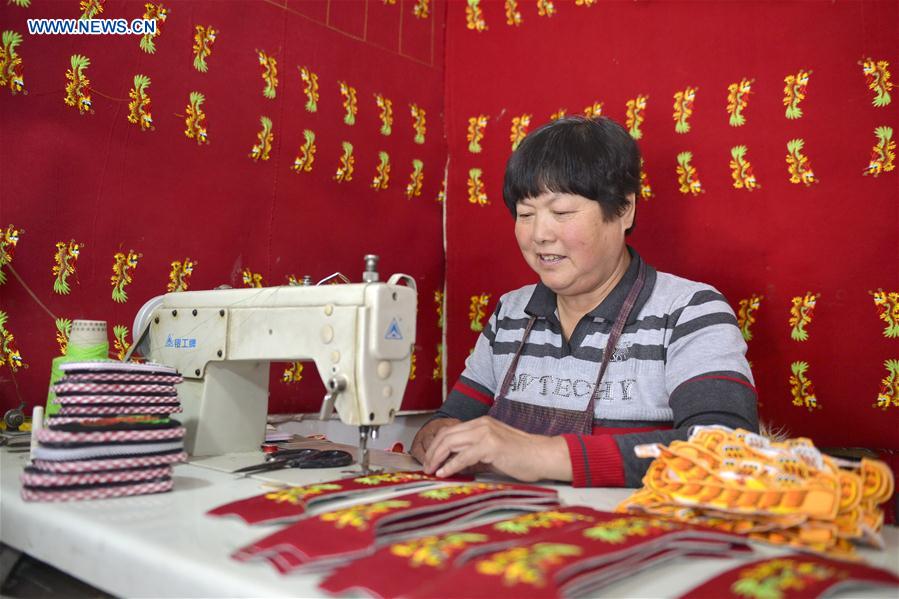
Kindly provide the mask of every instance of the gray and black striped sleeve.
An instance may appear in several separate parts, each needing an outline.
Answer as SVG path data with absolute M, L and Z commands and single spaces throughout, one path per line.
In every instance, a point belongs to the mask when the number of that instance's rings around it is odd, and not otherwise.
M 672 430 L 620 435 L 615 438 L 622 457 L 626 486 L 639 487 L 646 470 L 651 460 L 636 458 L 633 447 L 645 443 L 669 443 L 675 440 L 687 440 L 691 426 L 715 424 L 758 432 L 757 396 L 750 368 L 745 356 L 747 347 L 732 310 L 722 294 L 710 288 L 692 294 L 681 309 L 668 341 L 666 356 L 666 383 L 669 395 L 669 403 L 674 415 Z
M 484 329 L 478 337 L 474 350 L 466 360 L 466 366 L 463 372 L 451 390 L 446 400 L 433 418 L 455 418 L 465 421 L 486 415 L 492 405 L 497 384 L 493 367 L 493 348 L 496 332 L 498 317 L 502 309 L 503 298 L 501 297 L 494 312 L 489 319 Z

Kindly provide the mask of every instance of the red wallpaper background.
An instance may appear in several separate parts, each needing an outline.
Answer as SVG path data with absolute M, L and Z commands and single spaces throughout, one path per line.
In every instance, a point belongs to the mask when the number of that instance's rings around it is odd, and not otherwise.
M 514 246 L 512 223 L 500 196 L 513 116 L 531 114 L 531 130 L 563 107 L 572 115 L 599 101 L 603 113 L 624 122 L 626 102 L 640 94 L 648 97 L 641 142 L 652 197 L 639 201 L 638 226 L 630 242 L 657 268 L 718 286 L 736 308 L 754 294 L 762 297 L 749 345 L 764 420 L 822 444 L 898 449 L 899 373 L 890 381 L 886 360 L 899 360 L 899 338 L 887 337 L 871 291 L 899 292 L 899 189 L 896 170 L 866 176 L 877 127 L 897 127 L 897 101 L 877 107 L 859 62 L 870 57 L 896 71 L 899 4 L 893 1 L 783 3 L 591 2 L 476 2 L 485 30 L 467 2 L 408 0 L 225 2 L 173 1 L 152 55 L 140 50 L 136 36 L 28 36 L 25 18 L 78 16 L 78 4 L 32 0 L 30 8 L 0 4 L 0 30 L 19 31 L 27 95 L 0 89 L 0 223 L 23 228 L 11 265 L 55 317 L 98 318 L 129 327 L 143 300 L 164 292 L 173 260 L 196 260 L 190 289 L 242 284 L 243 269 L 260 274 L 265 285 L 286 284 L 288 275 L 322 277 L 338 270 L 358 280 L 364 252 L 381 254 L 381 273 L 408 272 L 420 282 L 416 376 L 406 392 L 405 409 L 437 407 L 441 382 L 433 377 L 440 339 L 436 295 L 447 279 L 447 378 L 452 384 L 477 336 L 470 317 L 473 297 L 485 297 L 483 323 L 504 291 L 535 281 Z M 0 311 L 27 368 L 0 367 L 0 403 L 43 402 L 51 358 L 58 353 L 53 320 L 9 273 L 0 291 Z M 272 369 L 272 411 L 316 410 L 322 394 L 318 377 L 306 369 L 301 383 L 281 383 L 282 364 Z M 94 113 L 85 115 L 63 104 L 65 72 L 74 53 L 88 56 Z M 74 239 L 84 244 L 68 296 L 52 293 L 54 243 Z M 137 73 L 150 76 L 154 131 L 144 131 L 126 121 L 129 90 Z M 124 305 L 111 301 L 112 255 L 131 249 L 142 254 Z M 184 113 L 192 90 L 204 93 L 210 144 L 202 146 L 184 136 Z M 808 186 L 789 182 L 786 142 L 799 138 L 818 182 Z M 784 77 L 811 70 L 800 119 L 784 117 Z M 192 67 L 194 25 L 211 25 L 219 31 L 205 74 Z M 752 79 L 744 126 L 731 127 L 726 110 L 728 84 Z M 820 293 L 803 342 L 791 339 L 791 299 Z M 744 145 L 760 189 L 734 189 L 729 162 L 737 145 Z M 818 407 L 792 404 L 791 363 L 805 362 Z M 688 134 L 674 131 L 673 95 L 689 86 L 697 88 Z M 679 192 L 676 156 L 689 150 L 704 193 L 695 196 Z M 249 157 L 264 114 L 275 123 L 271 160 L 255 162 Z M 257 49 L 277 58 L 279 82 L 275 99 L 265 98 Z M 306 129 L 315 131 L 317 148 L 312 173 L 291 171 Z M 305 65 L 319 75 L 318 112 L 309 113 L 297 67 Z M 344 140 L 353 144 L 356 163 L 352 182 L 333 180 Z M 107 0 L 102 17 L 141 17 L 144 2 Z M 356 125 L 345 125 L 339 80 L 358 89 Z M 481 153 L 469 152 L 468 118 L 487 114 Z M 427 111 L 426 143 L 415 144 L 409 105 L 414 102 Z M 383 137 L 374 92 L 393 101 L 393 132 Z M 390 154 L 390 188 L 371 189 L 380 150 Z M 481 168 L 486 203 L 471 202 L 468 180 L 470 169 Z M 424 163 L 421 195 L 405 197 L 414 158 Z M 444 206 L 437 200 L 449 156 L 445 248 L 441 238 Z M 507 25 L 507 10 L 520 13 L 520 25 Z M 875 407 L 879 390 L 887 395 L 886 407 Z M 427 19 L 413 14 L 426 3 Z
M 0 30 L 17 30 L 24 39 L 16 49 L 23 62 L 26 94 L 0 90 L 0 223 L 24 228 L 11 265 L 55 317 L 108 320 L 111 342 L 113 325 L 130 326 L 143 301 L 166 291 L 171 263 L 189 258 L 196 262 L 189 289 L 210 289 L 224 283 L 240 288 L 244 268 L 261 275 L 264 285 L 285 285 L 290 275 L 320 279 L 338 270 L 359 282 L 365 253 L 379 253 L 382 277 L 401 271 L 415 276 L 421 293 L 415 378 L 406 389 L 405 410 L 438 406 L 442 382 L 431 377 L 441 333 L 431 297 L 443 287 L 442 204 L 437 201 L 447 156 L 442 131 L 443 5 L 431 1 L 427 18 L 414 17 L 415 2 L 315 1 L 243 2 L 164 1 L 170 11 L 152 55 L 139 49 L 139 36 L 28 36 L 25 19 L 79 17 L 78 2 L 33 1 L 28 9 L 3 2 L 0 6 Z M 54 321 L 6 269 L 9 279 L 0 289 L 0 309 L 9 315 L 5 324 L 27 368 L 0 367 L 0 407 L 6 409 L 23 400 L 30 405 L 45 402 L 51 360 L 59 352 Z M 272 366 L 271 412 L 318 411 L 324 387 L 310 363 L 298 383 L 282 383 L 283 363 Z M 94 113 L 81 115 L 63 102 L 66 72 L 75 53 L 87 56 Z M 68 295 L 54 294 L 51 270 L 57 241 L 84 243 Z M 153 130 L 144 131 L 127 121 L 129 91 L 137 73 L 149 76 Z M 131 249 L 141 254 L 125 304 L 111 301 L 113 254 Z M 191 91 L 204 93 L 209 144 L 202 146 L 185 136 L 185 113 Z M 218 32 L 204 74 L 193 68 L 194 25 L 212 25 Z M 263 114 L 272 120 L 274 136 L 269 161 L 250 159 Z M 304 141 L 303 129 L 313 130 L 317 148 L 311 172 L 296 173 L 290 168 Z M 308 112 L 298 67 L 305 65 L 319 76 L 318 112 Z M 107 0 L 101 18 L 142 17 L 145 2 Z M 276 98 L 266 99 L 257 49 L 277 59 Z M 345 125 L 339 80 L 357 88 L 358 112 L 354 126 Z M 354 145 L 355 169 L 351 182 L 334 180 L 344 140 Z M 382 136 L 375 92 L 393 101 L 392 134 Z M 389 153 L 391 168 L 388 189 L 371 188 L 381 151 Z M 424 163 L 421 194 L 410 198 L 404 194 L 416 158 Z M 426 110 L 425 143 L 415 142 L 410 103 Z
M 447 213 L 448 382 L 453 382 L 478 334 L 471 326 L 472 297 L 490 294 L 481 323 L 485 323 L 503 292 L 537 280 L 521 258 L 513 237 L 513 222 L 501 199 L 504 164 L 511 150 L 510 133 L 513 117 L 530 113 L 532 130 L 562 107 L 575 114 L 600 101 L 603 113 L 625 123 L 627 101 L 641 94 L 648 97 L 640 142 L 653 197 L 638 202 L 637 225 L 630 242 L 656 268 L 717 286 L 737 310 L 740 299 L 762 295 L 748 347 L 765 422 L 811 437 L 819 444 L 899 449 L 899 375 L 895 376 L 888 408 L 874 407 L 883 381 L 891 375 L 883 362 L 899 358 L 899 338 L 886 338 L 870 290 L 899 291 L 899 188 L 896 169 L 876 177 L 863 175 L 875 144 L 874 128 L 899 124 L 895 89 L 891 104 L 876 108 L 859 61 L 868 57 L 887 61 L 895 74 L 899 18 L 896 2 L 702 2 L 556 2 L 554 16 L 540 16 L 535 2 L 517 2 L 522 21 L 517 27 L 506 24 L 506 2 L 480 2 L 483 30 L 463 3 L 448 4 L 446 107 L 450 162 Z M 809 186 L 790 183 L 786 160 L 788 140 L 805 139 L 804 151 L 819 182 Z M 789 322 L 792 297 L 820 292 L 805 342 L 793 341 Z M 784 78 L 803 69 L 812 71 L 799 120 L 785 118 Z M 730 127 L 726 110 L 729 84 L 754 78 L 742 127 Z M 791 392 L 791 363 L 805 361 L 819 407 L 795 406 Z M 750 191 L 733 187 L 730 148 L 743 144 L 760 188 Z M 688 134 L 676 133 L 673 115 L 674 94 L 688 86 L 698 87 Z M 679 192 L 676 156 L 690 150 L 704 192 L 696 196 Z M 480 114 L 489 116 L 479 154 L 468 151 L 467 120 Z M 468 180 L 470 168 L 482 168 L 486 204 L 470 199 Z

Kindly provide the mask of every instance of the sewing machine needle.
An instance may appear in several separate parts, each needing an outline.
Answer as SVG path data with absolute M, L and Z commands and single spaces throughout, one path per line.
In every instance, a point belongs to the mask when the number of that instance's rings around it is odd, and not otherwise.
M 360 447 L 360 463 L 363 475 L 367 475 L 370 473 L 369 464 L 369 451 L 367 445 L 369 431 L 367 426 L 360 426 L 360 433 L 359 441 Z

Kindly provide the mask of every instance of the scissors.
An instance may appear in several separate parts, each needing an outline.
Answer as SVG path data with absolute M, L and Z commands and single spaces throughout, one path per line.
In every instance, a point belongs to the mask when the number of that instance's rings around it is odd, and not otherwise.
M 289 468 L 333 468 L 347 466 L 353 463 L 353 458 L 350 453 L 340 450 L 317 450 L 306 449 L 281 450 L 268 455 L 263 463 L 244 467 L 234 471 L 233 473 L 246 475 Z

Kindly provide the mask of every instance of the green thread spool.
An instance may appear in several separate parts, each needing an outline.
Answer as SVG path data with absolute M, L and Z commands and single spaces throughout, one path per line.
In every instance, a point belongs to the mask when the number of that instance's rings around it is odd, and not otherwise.
M 48 393 L 46 408 L 46 417 L 58 413 L 60 406 L 56 400 L 56 395 L 53 391 L 53 386 L 63 375 L 59 365 L 70 362 L 104 360 L 108 359 L 109 347 L 107 332 L 107 325 L 106 321 L 81 320 L 73 320 L 71 328 L 67 351 L 65 355 L 54 358 L 51 363 L 50 389 Z

